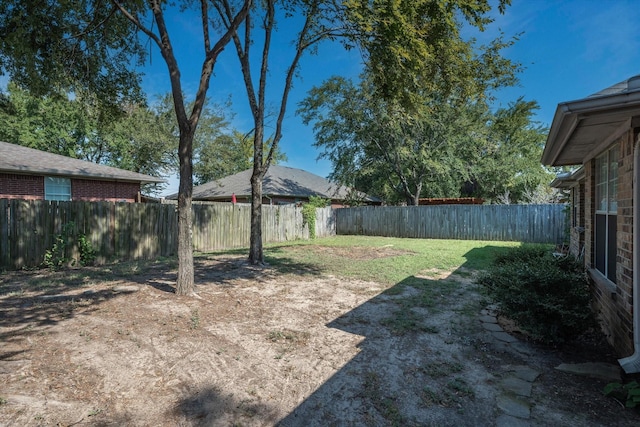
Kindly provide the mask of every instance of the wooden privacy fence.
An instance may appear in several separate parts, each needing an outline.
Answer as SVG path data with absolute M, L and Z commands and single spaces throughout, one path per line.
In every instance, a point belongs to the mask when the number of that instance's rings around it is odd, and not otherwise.
M 98 262 L 114 259 L 128 260 L 137 259 L 146 259 L 177 254 L 177 213 L 175 204 L 143 204 L 135 203 L 34 201 L 0 199 L 0 269 L 13 269 L 38 266 L 42 264 L 47 250 L 51 250 L 58 235 L 67 234 L 68 245 L 67 252 L 68 258 L 79 259 L 78 241 L 80 236 L 84 236 L 96 252 Z M 200 204 L 193 203 L 193 250 L 203 252 L 227 249 L 248 247 L 250 235 L 250 206 L 243 204 L 214 203 Z M 262 206 L 263 242 L 278 242 L 309 238 L 308 228 L 303 222 L 301 208 L 293 206 Z M 331 208 L 317 209 L 316 236 L 321 237 L 335 234 L 335 218 Z
M 531 242 L 538 243 L 561 243 L 565 236 L 568 218 L 565 211 L 566 206 L 562 204 L 550 204 L 546 205 L 450 205 L 430 206 L 376 207 L 370 206 L 336 210 L 336 233 L 341 236 L 346 234 L 411 238 L 421 238 Z

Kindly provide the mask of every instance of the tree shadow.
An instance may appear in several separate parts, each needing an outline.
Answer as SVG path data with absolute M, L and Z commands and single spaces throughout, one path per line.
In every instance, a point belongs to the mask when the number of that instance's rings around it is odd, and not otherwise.
M 279 248 L 269 248 L 269 254 L 265 258 L 265 265 L 253 265 L 249 263 L 244 251 L 237 251 L 240 255 L 235 255 L 226 251 L 222 254 L 197 257 L 194 263 L 196 287 L 216 287 L 229 288 L 237 286 L 242 281 L 264 281 L 281 276 L 283 274 L 294 274 L 302 276 L 314 276 L 321 275 L 324 270 L 316 265 L 302 262 L 280 255 L 287 252 Z
M 13 358 L 25 350 L 15 351 L 13 346 L 32 335 L 41 333 L 48 328 L 75 317 L 79 313 L 84 315 L 89 314 L 95 310 L 102 304 L 112 299 L 134 292 L 136 290 L 114 288 L 108 289 L 94 290 L 90 288 L 91 281 L 88 275 L 80 278 L 69 272 L 41 273 L 19 272 L 4 277 L 0 284 L 1 291 L 0 304 L 0 339 L 4 344 L 0 350 L 0 359 L 5 360 Z
M 363 338 L 357 346 L 357 355 L 348 361 L 298 406 L 277 424 L 282 427 L 344 425 L 416 426 L 429 425 L 490 425 L 495 417 L 494 410 L 495 403 L 476 390 L 476 385 L 491 379 L 482 377 L 470 369 L 471 364 L 464 354 L 478 352 L 483 346 L 479 322 L 474 322 L 482 307 L 482 299 L 472 279 L 477 267 L 486 265 L 487 259 L 504 248 L 488 246 L 470 250 L 465 256 L 466 261 L 448 277 L 410 276 L 324 326 Z M 474 298 L 468 298 L 469 292 L 478 293 Z
M 231 394 L 225 394 L 219 388 L 211 386 L 197 390 L 182 398 L 168 413 L 180 420 L 180 425 L 201 426 L 224 425 L 243 425 L 259 418 L 261 425 L 274 425 L 276 418 L 274 408 L 255 399 L 248 399 L 240 400 Z

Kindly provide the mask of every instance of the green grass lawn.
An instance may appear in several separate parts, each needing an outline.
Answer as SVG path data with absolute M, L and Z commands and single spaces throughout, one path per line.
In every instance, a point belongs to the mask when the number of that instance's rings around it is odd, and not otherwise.
M 488 267 L 495 254 L 522 245 L 517 242 L 500 242 L 457 240 L 411 239 L 358 236 L 337 236 L 335 237 L 268 245 L 265 251 L 267 263 L 285 272 L 321 272 L 346 277 L 357 277 L 363 280 L 369 280 L 392 284 L 397 283 L 408 277 L 432 269 L 454 271 L 461 268 L 473 270 L 482 270 Z
M 488 268 L 495 254 L 506 251 L 521 244 L 517 242 L 504 242 L 457 240 L 410 239 L 358 236 L 337 236 L 330 238 L 324 238 L 265 245 L 265 256 L 267 263 L 281 273 L 298 274 L 322 274 L 373 281 L 387 285 L 393 285 L 401 282 L 411 285 L 411 278 L 416 275 L 429 276 L 429 271 L 456 271 L 460 274 L 468 274 L 467 270 L 483 270 Z M 84 286 L 106 279 L 125 278 L 176 269 L 178 265 L 175 256 L 153 260 L 120 262 L 89 269 L 50 271 L 44 276 L 37 274 L 30 281 L 32 287 L 48 287 L 52 293 L 57 287 Z M 248 255 L 248 248 L 196 255 L 195 260 L 228 255 Z M 0 285 L 6 284 L 0 278 Z

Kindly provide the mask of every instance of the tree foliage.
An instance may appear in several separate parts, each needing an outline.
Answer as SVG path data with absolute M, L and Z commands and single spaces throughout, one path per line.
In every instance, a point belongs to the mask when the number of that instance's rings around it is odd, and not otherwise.
M 117 2 L 102 0 L 76 2 L 42 1 L 0 1 L 0 70 L 9 74 L 20 86 L 28 88 L 36 95 L 65 91 L 93 93 L 103 106 L 117 106 L 123 101 L 140 101 L 140 77 L 134 66 L 144 59 L 144 47 L 135 27 L 123 14 L 117 13 Z M 146 3 L 139 2 L 127 2 L 133 14 L 146 13 Z
M 0 93 L 0 140 L 15 143 L 37 149 L 76 158 L 86 158 L 83 154 L 83 148 L 88 126 L 82 107 L 78 102 L 71 101 L 64 95 L 56 93 L 41 97 L 34 96 L 28 91 L 22 89 L 14 82 L 9 82 L 6 92 Z
M 486 138 L 469 163 L 469 179 L 463 189 L 465 195 L 481 197 L 490 202 L 513 203 L 537 202 L 541 185 L 545 188 L 555 175 L 541 165 L 540 161 L 546 139 L 547 129 L 534 121 L 534 114 L 538 107 L 536 101 L 526 101 L 521 98 L 504 108 L 500 108 L 491 116 L 486 128 Z
M 13 0 L 0 3 L 0 70 L 9 74 L 21 84 L 39 94 L 54 92 L 81 92 L 94 95 L 102 107 L 117 106 L 128 100 L 139 100 L 139 75 L 134 68 L 145 58 L 144 44 L 148 43 L 158 48 L 167 68 L 174 108 L 179 130 L 178 152 L 180 179 L 178 202 L 178 256 L 179 264 L 176 291 L 180 294 L 194 293 L 194 277 L 191 229 L 191 207 L 193 180 L 193 140 L 204 105 L 214 66 L 220 54 L 248 13 L 251 1 L 214 0 L 171 2 L 156 0 L 123 2 L 118 0 L 91 0 L 76 2 Z M 165 15 L 190 9 L 200 16 L 202 37 L 192 40 L 201 47 L 202 57 L 190 59 L 201 62 L 201 71 L 195 96 L 190 108 L 184 97 L 180 69 L 174 50 L 182 47 L 174 46 Z M 215 17 L 214 11 L 224 10 L 228 19 L 223 27 Z
M 14 82 L 10 82 L 6 92 L 0 94 L 0 140 L 6 141 L 45 151 L 159 177 L 166 177 L 177 169 L 177 140 L 172 133 L 170 127 L 161 111 L 138 104 L 123 106 L 113 115 L 106 115 L 99 111 L 92 99 L 77 96 L 72 99 L 64 94 L 53 94 L 37 96 L 26 90 L 21 88 Z M 154 184 L 145 189 L 153 193 L 162 190 L 162 184 Z
M 461 99 L 485 94 L 493 89 L 514 83 L 518 66 L 502 56 L 501 51 L 513 43 L 500 37 L 485 46 L 476 47 L 474 39 L 466 40 L 461 36 L 463 24 L 482 32 L 493 20 L 490 16 L 492 2 L 488 0 L 465 0 L 445 1 L 423 0 L 379 0 L 375 1 L 347 0 L 345 4 L 347 20 L 352 24 L 350 35 L 352 40 L 362 47 L 366 55 L 366 64 L 374 85 L 376 95 L 384 99 L 399 102 L 406 110 L 420 105 L 423 94 L 441 93 L 448 97 L 453 94 Z M 510 0 L 500 0 L 497 4 L 498 10 L 503 13 Z
M 330 159 L 334 166 L 332 177 L 340 182 L 379 195 L 390 203 L 404 202 L 417 205 L 419 197 L 458 196 L 463 182 L 467 182 L 478 176 L 474 167 L 475 153 L 482 150 L 489 137 L 487 125 L 492 119 L 488 108 L 494 90 L 515 83 L 519 65 L 502 56 L 502 51 L 515 43 L 500 36 L 486 45 L 478 46 L 475 39 L 462 37 L 463 26 L 482 31 L 492 22 L 490 3 L 484 0 L 460 0 L 451 2 L 399 0 L 361 1 L 353 0 L 344 3 L 349 29 L 349 39 L 359 44 L 365 52 L 365 71 L 358 86 L 341 78 L 334 78 L 312 91 L 299 110 L 306 123 L 314 123 L 317 145 L 323 149 L 322 156 Z M 509 4 L 508 0 L 497 3 L 500 13 Z
M 485 102 L 465 102 L 435 94 L 409 111 L 396 101 L 379 98 L 371 81 L 364 80 L 357 86 L 344 78 L 334 77 L 319 87 L 313 89 L 298 110 L 305 123 L 314 123 L 315 145 L 323 150 L 321 156 L 329 159 L 333 165 L 332 179 L 380 197 L 392 204 L 402 202 L 416 206 L 420 197 L 457 197 L 461 195 L 483 197 L 493 201 L 506 192 L 511 192 L 514 201 L 521 201 L 541 183 L 550 179 L 539 161 L 544 143 L 545 130 L 531 121 L 537 104 L 521 100 L 493 114 Z

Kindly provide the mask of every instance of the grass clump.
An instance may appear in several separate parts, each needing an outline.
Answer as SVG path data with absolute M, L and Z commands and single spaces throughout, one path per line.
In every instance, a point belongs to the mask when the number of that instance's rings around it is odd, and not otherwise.
M 542 246 L 523 246 L 497 256 L 493 264 L 484 275 L 479 278 L 479 283 L 485 286 L 491 298 L 498 302 L 500 312 L 517 323 L 520 328 L 530 333 L 533 338 L 547 344 L 559 344 L 576 337 L 595 325 L 595 317 L 590 307 L 590 296 L 588 283 L 582 264 L 569 256 L 558 259 L 554 258 L 551 251 Z

